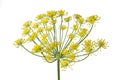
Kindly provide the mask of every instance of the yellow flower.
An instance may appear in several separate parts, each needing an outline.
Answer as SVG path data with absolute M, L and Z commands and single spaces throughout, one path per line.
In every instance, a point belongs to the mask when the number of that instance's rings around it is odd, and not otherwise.
M 90 40 L 85 40 L 84 43 L 84 50 L 89 53 L 92 52 L 94 44 L 95 43 Z
M 49 44 L 48 46 L 44 47 L 43 52 L 47 53 L 51 53 L 53 49 L 49 47 L 51 46 Z
M 59 16 L 63 16 L 65 14 L 65 10 L 58 10 L 58 14 Z
M 86 34 L 88 30 L 86 28 L 82 28 L 84 29 L 80 29 L 82 30 L 78 32 L 78 34 L 80 37 L 84 37 Z
M 78 44 L 73 42 L 69 45 L 70 50 L 77 50 L 78 48 Z
M 80 24 L 83 24 L 85 20 L 84 19 L 82 16 L 81 18 L 77 20 Z
M 71 39 L 73 39 L 75 37 L 73 33 L 71 33 L 67 36 Z
M 55 16 L 56 15 L 56 11 L 52 10 L 48 11 L 47 12 L 47 16 L 51 17 L 51 18 Z
M 41 35 L 42 40 L 43 39 L 46 39 L 48 36 L 49 35 L 45 33 Z
M 45 58 L 47 61 L 51 61 L 52 59 L 52 55 L 51 54 L 47 54 L 46 56 L 45 54 Z
M 74 16 L 79 23 L 82 24 L 83 24 L 84 20 L 84 19 L 81 15 L 77 14 L 74 14 Z
M 83 49 L 85 49 L 85 51 L 89 53 L 92 52 L 92 46 L 87 46 Z
M 69 55 L 68 53 L 68 57 L 70 61 L 74 61 L 75 59 L 75 53 L 70 53 Z
M 101 39 L 97 41 L 85 40 L 87 37 L 89 33 L 88 30 L 90 25 L 92 25 L 101 18 L 96 15 L 94 15 L 87 17 L 86 21 L 80 14 L 75 14 L 71 16 L 67 14 L 68 13 L 64 10 L 50 10 L 45 13 L 41 14 L 38 14 L 34 20 L 35 21 L 28 21 L 24 22 L 22 29 L 22 38 L 17 39 L 14 43 L 15 46 L 17 47 L 21 46 L 22 47 L 26 50 L 34 55 L 44 58 L 47 62 L 54 62 L 54 60 L 60 60 L 60 67 L 62 68 L 66 68 L 72 62 L 77 62 L 86 59 L 86 56 L 85 58 L 80 55 L 84 55 L 92 53 L 97 51 L 102 48 L 107 48 L 105 40 Z M 30 50 L 26 47 L 25 47 L 28 43 L 28 47 L 32 47 Z M 77 60 L 78 57 L 80 57 L 80 60 Z M 82 52 L 79 54 L 77 53 Z M 89 25 L 87 24 L 89 23 Z M 83 41 L 83 45 L 82 43 Z M 73 29 L 70 29 L 71 28 Z M 30 46 L 29 45 L 30 43 Z M 40 53 L 42 54 L 39 54 Z
M 32 27 L 33 28 L 38 28 L 38 27 L 40 23 L 38 22 L 37 22 L 33 24 Z
M 59 45 L 58 42 L 54 41 L 56 42 L 51 42 L 49 45 L 50 49 L 53 50 L 54 49 Z
M 46 39 L 42 39 L 41 41 L 43 44 L 47 44 L 48 42 L 49 41 L 45 38 Z
M 51 31 L 53 28 L 53 26 L 49 26 L 45 28 L 47 31 Z
M 69 50 L 67 49 L 62 49 L 60 52 L 60 54 L 65 55 L 69 53 Z
M 41 21 L 41 23 L 46 24 L 48 22 L 48 18 L 42 18 Z
M 27 40 L 29 41 L 33 41 L 37 36 L 37 33 L 31 33 L 33 34 L 29 35 Z
M 64 18 L 64 21 L 69 22 L 71 20 L 71 16 Z
M 100 17 L 96 15 L 91 15 L 93 16 L 89 16 L 86 21 L 90 23 L 90 24 L 94 24 L 95 22 L 96 21 L 100 19 Z
M 37 33 L 39 33 L 43 31 L 44 29 L 44 27 L 40 27 L 37 29 Z
M 22 38 L 18 38 L 20 39 L 15 40 L 15 42 L 13 43 L 17 48 L 24 43 L 24 39 Z
M 98 46 L 104 48 L 108 47 L 107 46 L 107 45 L 104 39 L 100 39 L 99 41 L 98 39 Z
M 92 40 L 85 40 L 84 43 L 85 46 L 89 46 L 93 45 Z
M 22 34 L 25 35 L 29 34 L 30 32 L 30 28 L 29 27 L 27 28 L 23 28 L 23 30 Z
M 58 21 L 54 19 L 50 21 L 52 22 L 50 23 L 54 24 Z
M 61 68 L 64 68 L 68 66 L 69 62 L 68 60 L 64 59 L 60 61 Z
M 67 28 L 66 25 L 60 25 L 60 29 L 65 30 Z
M 82 17 L 80 14 L 74 14 L 74 16 L 77 20 L 78 19 Z
M 35 17 L 38 19 L 40 19 L 46 16 L 45 14 L 40 14 Z
M 73 25 L 73 30 L 78 30 L 79 26 L 78 28 L 78 25 Z
M 25 27 L 29 27 L 31 25 L 32 21 L 27 21 L 25 22 L 24 22 L 23 26 Z
M 41 52 L 43 48 L 43 47 L 40 46 L 42 45 L 35 44 L 33 48 L 32 49 L 33 54 L 34 53 Z

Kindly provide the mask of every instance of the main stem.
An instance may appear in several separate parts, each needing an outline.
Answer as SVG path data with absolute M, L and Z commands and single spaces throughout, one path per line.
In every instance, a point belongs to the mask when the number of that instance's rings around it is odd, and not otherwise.
M 58 58 L 57 63 L 57 76 L 58 80 L 60 80 L 60 60 Z

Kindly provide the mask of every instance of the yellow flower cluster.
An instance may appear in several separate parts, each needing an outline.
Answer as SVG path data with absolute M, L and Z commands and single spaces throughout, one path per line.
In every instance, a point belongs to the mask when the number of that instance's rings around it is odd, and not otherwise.
M 22 37 L 16 40 L 15 39 L 14 45 L 17 47 L 21 46 L 22 47 L 30 53 L 31 53 L 34 55 L 40 56 L 41 57 L 45 60 L 50 63 L 55 61 L 58 60 L 60 61 L 61 68 L 65 68 L 65 67 L 69 66 L 70 63 L 80 61 L 84 59 L 80 58 L 79 58 L 83 51 L 87 52 L 87 54 L 81 57 L 85 57 L 88 56 L 88 52 L 90 54 L 97 51 L 102 48 L 106 48 L 106 42 L 104 39 L 100 39 L 96 41 L 89 40 L 85 40 L 86 38 L 90 33 L 96 21 L 97 21 L 101 18 L 99 16 L 95 15 L 90 16 L 86 19 L 84 18 L 79 14 L 74 14 L 73 16 L 69 16 L 67 12 L 64 10 L 50 10 L 45 13 L 39 14 L 36 16 L 34 21 L 28 21 L 24 22 L 22 29 Z M 29 44 L 32 43 L 33 45 L 29 47 L 31 48 L 26 48 L 25 45 Z M 89 25 L 89 27 L 84 27 L 84 25 Z
M 71 33 L 67 36 L 71 39 L 73 39 L 75 37 L 73 33 Z
M 68 66 L 69 62 L 68 60 L 64 59 L 62 60 L 61 61 L 61 68 L 64 68 Z
M 77 14 L 74 14 L 74 16 L 76 20 L 79 24 L 83 24 L 84 23 L 84 19 L 81 15 Z
M 69 22 L 71 20 L 71 16 L 64 18 L 64 21 Z
M 106 48 L 107 46 L 107 42 L 103 39 L 99 39 L 97 42 L 99 47 L 102 48 Z
M 32 49 L 33 54 L 34 53 L 41 52 L 42 51 L 42 47 L 39 45 L 37 44 L 36 43 Z
M 66 25 L 60 25 L 60 29 L 65 30 L 67 28 Z
M 23 44 L 24 42 L 23 38 L 18 38 L 20 39 L 15 40 L 14 44 L 17 48 Z
M 57 12 L 59 16 L 62 16 L 66 14 L 65 11 L 66 10 L 58 10 L 58 12 Z
M 87 30 L 88 29 L 85 28 L 81 29 L 78 33 L 78 34 L 80 37 L 84 37 L 86 35 L 87 31 Z
M 83 46 L 83 50 L 84 48 L 85 52 L 89 53 L 89 54 L 97 51 L 101 48 L 106 48 L 107 46 L 107 42 L 104 40 L 102 39 L 100 39 L 96 41 L 89 40 L 85 40 Z
M 90 40 L 85 40 L 84 43 L 84 49 L 87 53 L 91 53 L 93 49 L 94 44 L 95 43 Z
M 95 22 L 96 21 L 100 19 L 100 17 L 96 15 L 91 15 L 93 16 L 89 16 L 86 21 L 90 23 L 90 24 L 94 24 Z

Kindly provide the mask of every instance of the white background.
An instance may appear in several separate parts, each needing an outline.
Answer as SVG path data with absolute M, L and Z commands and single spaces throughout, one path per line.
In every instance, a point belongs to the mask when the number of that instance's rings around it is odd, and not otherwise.
M 75 13 L 79 13 L 85 17 L 86 17 L 93 14 L 97 14 L 101 16 L 101 19 L 97 25 L 89 36 L 89 38 L 95 39 L 100 38 L 105 38 L 109 43 L 108 42 L 109 47 L 105 50 L 101 50 L 97 56 L 91 56 L 83 62 L 77 63 L 72 67 L 72 71 L 69 67 L 66 71 L 61 71 L 61 80 L 120 80 L 120 28 L 120 23 L 119 0 L 4 0 L 0 1 L 0 80 L 55 80 L 57 79 L 56 68 L 56 63 L 49 64 L 45 62 L 40 58 L 32 55 L 28 53 L 24 50 L 20 48 L 18 49 L 13 46 L 13 41 L 21 35 L 21 28 L 24 21 L 29 20 L 33 20 L 36 15 L 40 13 L 44 12 L 48 10 L 53 10 L 63 9 L 67 11 L 71 14 Z

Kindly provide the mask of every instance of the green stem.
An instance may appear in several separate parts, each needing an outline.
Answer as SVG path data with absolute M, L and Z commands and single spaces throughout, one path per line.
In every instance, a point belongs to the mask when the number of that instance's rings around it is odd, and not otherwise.
M 60 60 L 58 58 L 57 63 L 57 76 L 58 80 L 60 80 Z

